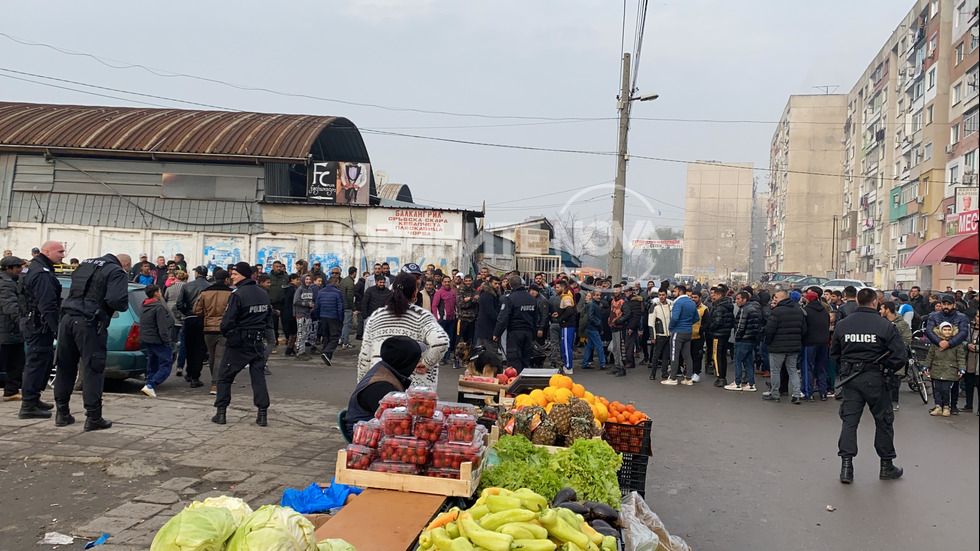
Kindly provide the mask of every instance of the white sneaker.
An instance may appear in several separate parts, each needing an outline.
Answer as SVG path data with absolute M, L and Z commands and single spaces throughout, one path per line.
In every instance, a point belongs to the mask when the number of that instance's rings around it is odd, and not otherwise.
M 156 395 L 155 390 L 151 387 L 147 385 L 144 385 L 141 390 L 141 392 L 151 397 L 156 397 Z
M 755 385 L 748 384 L 744 384 L 742 387 L 742 391 L 754 392 L 757 390 L 755 386 Z
M 732 391 L 740 391 L 742 390 L 742 386 L 738 384 L 733 382 L 723 387 L 724 389 Z
M 690 380 L 694 383 L 696 383 L 700 382 L 700 375 L 696 373 L 694 374 L 693 374 Z
M 680 385 L 693 386 L 694 382 L 690 379 L 684 379 L 680 381 Z
M 669 378 L 661 380 L 661 384 L 666 385 L 677 385 L 679 384 L 677 380 L 672 378 Z

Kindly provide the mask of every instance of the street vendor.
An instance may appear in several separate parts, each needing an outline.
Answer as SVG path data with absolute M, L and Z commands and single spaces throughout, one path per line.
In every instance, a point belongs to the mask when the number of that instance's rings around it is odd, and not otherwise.
M 382 343 L 380 351 L 381 360 L 372 367 L 359 382 L 353 392 L 348 404 L 344 428 L 348 439 L 352 437 L 354 425 L 360 421 L 365 421 L 374 417 L 382 398 L 390 392 L 403 392 L 410 386 L 410 376 L 419 368 L 425 365 L 420 363 L 422 353 L 426 349 L 425 345 L 407 336 L 394 336 L 387 339 Z

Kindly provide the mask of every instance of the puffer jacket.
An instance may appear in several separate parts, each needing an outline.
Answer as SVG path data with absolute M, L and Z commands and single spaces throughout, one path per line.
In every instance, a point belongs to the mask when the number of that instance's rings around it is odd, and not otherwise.
M 200 293 L 194 305 L 194 313 L 203 319 L 204 332 L 209 333 L 220 333 L 220 326 L 222 318 L 227 307 L 228 300 L 232 292 L 231 288 L 221 282 L 214 283 Z
M 759 341 L 763 330 L 762 312 L 759 304 L 753 300 L 749 300 L 739 309 L 739 313 L 737 318 L 734 337 L 736 342 L 745 342 L 754 343 Z
M 819 300 L 815 300 L 807 303 L 803 310 L 806 315 L 807 330 L 804 342 L 805 346 L 827 345 L 830 340 L 830 313 L 828 308 Z
M 460 320 L 466 322 L 472 322 L 476 320 L 479 308 L 479 293 L 472 285 L 467 288 L 464 284 L 457 292 L 457 313 Z
M 767 324 L 764 331 L 764 337 L 768 353 L 798 353 L 802 348 L 807 329 L 806 317 L 799 305 L 787 297 L 778 303 L 772 310 Z
M 316 299 L 315 308 L 316 317 L 319 319 L 344 320 L 344 301 L 342 291 L 335 284 L 327 284 L 318 294 Z
M 708 328 L 708 333 L 711 338 L 728 340 L 735 325 L 734 308 L 734 303 L 730 297 L 724 297 L 719 300 L 714 302 L 709 305 L 710 315 L 710 324 Z
M 19 344 L 25 342 L 19 326 L 21 320 L 27 313 L 27 302 L 22 290 L 18 278 L 5 271 L 0 270 L 0 319 L 0 344 Z
M 174 320 L 165 302 L 149 298 L 143 301 L 140 316 L 140 343 L 155 345 L 172 345 L 171 334 L 174 324 Z
M 929 378 L 947 381 L 959 381 L 958 371 L 966 369 L 966 345 L 949 346 L 946 350 L 940 350 L 938 345 L 930 346 L 924 364 L 929 370 Z M 933 331 L 939 339 L 944 340 L 938 325 Z M 953 338 L 960 332 L 954 324 L 953 329 Z

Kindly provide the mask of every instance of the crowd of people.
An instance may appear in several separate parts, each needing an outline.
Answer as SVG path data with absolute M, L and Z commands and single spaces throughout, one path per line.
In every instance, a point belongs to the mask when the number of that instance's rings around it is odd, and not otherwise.
M 439 366 L 464 367 L 467 357 L 456 352 L 460 343 L 495 351 L 506 365 L 522 370 L 532 366 L 532 351 L 540 351 L 537 363 L 571 375 L 575 369 L 598 369 L 623 378 L 638 366 L 647 366 L 649 378 L 665 385 L 692 385 L 712 377 L 714 386 L 731 391 L 756 392 L 756 377 L 771 378 L 762 398 L 778 402 L 784 394 L 795 404 L 834 396 L 838 368 L 830 353 L 835 324 L 857 309 L 857 289 L 850 286 L 839 292 L 812 287 L 801 291 L 768 293 L 766 285 L 731 289 L 725 284 L 710 286 L 648 282 L 645 286 L 601 278 L 511 272 L 497 276 L 484 267 L 473 274 L 408 263 L 394 274 L 387 263 L 375 263 L 369 271 L 333 266 L 324 272 L 320 262 L 295 261 L 293 274 L 277 259 L 268 267 L 241 262 L 226 268 L 199 266 L 189 270 L 184 255 L 158 256 L 152 264 L 144 252 L 134 264 L 127 255 L 102 257 L 103 262 L 120 266 L 126 280 L 144 285 L 140 322 L 140 344 L 148 359 L 143 393 L 153 398 L 174 369 L 191 388 L 204 387 L 201 377 L 206 362 L 210 370 L 210 388 L 220 412 L 228 404 L 230 383 L 238 371 L 249 368 L 256 405 L 262 413 L 269 405 L 264 379 L 269 355 L 280 352 L 301 361 L 317 356 L 330 367 L 336 350 L 360 345 L 356 375 L 359 382 L 382 360 L 382 343 L 394 336 L 408 337 L 423 345 L 416 365 L 410 371 L 411 382 L 437 386 Z M 915 327 L 933 344 L 925 361 L 937 404 L 933 415 L 957 415 L 959 393 L 966 395 L 965 410 L 971 411 L 977 382 L 977 299 L 976 292 L 935 294 L 914 287 L 908 292 L 878 293 L 877 311 L 896 326 L 908 347 Z M 51 241 L 32 251 L 31 269 L 20 273 L 26 263 L 7 251 L 0 265 L 0 302 L 4 314 L 0 347 L 0 369 L 7 372 L 4 401 L 22 400 L 22 416 L 50 417 L 50 408 L 40 401 L 35 372 L 51 365 L 54 351 L 25 359 L 25 341 L 45 351 L 48 339 L 59 335 L 60 289 L 43 289 L 31 273 L 52 271 L 65 259 L 62 245 Z M 262 345 L 259 358 L 225 369 L 231 338 L 241 340 L 229 315 L 231 298 L 247 281 L 263 291 L 269 308 L 251 317 L 251 328 Z M 898 380 L 892 384 L 893 410 L 898 408 Z M 101 396 L 88 398 L 100 418 Z M 76 273 L 92 261 L 71 260 Z M 33 328 L 21 328 L 21 318 L 35 320 Z M 241 351 L 241 342 L 234 342 L 234 355 Z M 21 378 L 26 365 L 33 374 Z

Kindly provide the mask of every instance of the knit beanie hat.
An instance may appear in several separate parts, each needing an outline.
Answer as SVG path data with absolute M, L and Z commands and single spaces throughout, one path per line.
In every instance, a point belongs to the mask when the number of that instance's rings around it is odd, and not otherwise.
M 795 290 L 790 293 L 790 299 L 794 302 L 800 302 L 802 296 L 800 292 Z
M 400 374 L 407 377 L 412 374 L 420 359 L 423 345 L 415 340 L 405 336 L 395 336 L 387 339 L 382 343 L 380 353 L 381 359 L 393 368 Z
M 819 295 L 816 292 L 812 291 L 808 291 L 806 295 L 807 301 L 811 302 L 815 301 L 819 299 Z
M 252 270 L 250 265 L 246 262 L 239 262 L 234 265 L 232 269 L 245 278 L 250 278 L 252 274 Z

